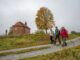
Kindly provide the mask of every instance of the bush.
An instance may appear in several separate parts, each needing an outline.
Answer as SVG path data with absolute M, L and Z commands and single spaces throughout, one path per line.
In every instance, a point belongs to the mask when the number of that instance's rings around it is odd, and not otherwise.
M 71 31 L 72 34 L 77 34 L 77 32 L 75 31 Z
M 35 34 L 45 34 L 45 32 L 41 30 L 40 31 L 36 31 Z

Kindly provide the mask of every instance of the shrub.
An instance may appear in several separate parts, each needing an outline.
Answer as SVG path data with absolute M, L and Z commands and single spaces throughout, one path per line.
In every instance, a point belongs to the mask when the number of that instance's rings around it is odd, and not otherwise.
M 75 31 L 71 31 L 72 34 L 77 34 L 77 32 Z
M 35 34 L 44 34 L 46 33 L 42 30 L 38 30 L 40 31 L 36 31 Z

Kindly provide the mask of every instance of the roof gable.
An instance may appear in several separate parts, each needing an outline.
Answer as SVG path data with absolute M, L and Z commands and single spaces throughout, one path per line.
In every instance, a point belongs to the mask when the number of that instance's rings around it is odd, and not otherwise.
M 29 29 L 31 29 L 23 23 L 19 21 L 20 22 L 18 22 L 14 25 L 12 26 L 15 27 L 25 27 Z

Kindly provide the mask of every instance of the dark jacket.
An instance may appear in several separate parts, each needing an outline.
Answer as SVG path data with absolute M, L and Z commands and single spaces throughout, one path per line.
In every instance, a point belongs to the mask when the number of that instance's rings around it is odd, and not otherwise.
M 58 28 L 56 28 L 55 31 L 55 36 L 60 36 L 60 32 Z

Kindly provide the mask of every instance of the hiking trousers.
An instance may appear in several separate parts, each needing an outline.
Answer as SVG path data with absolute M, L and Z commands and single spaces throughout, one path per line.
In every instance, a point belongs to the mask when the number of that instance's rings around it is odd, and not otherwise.
M 55 45 L 56 43 L 57 38 L 60 45 L 61 43 L 60 36 L 56 36 L 54 42 Z
M 62 41 L 63 41 L 62 45 L 65 46 L 67 46 L 66 40 L 67 39 L 62 37 Z

